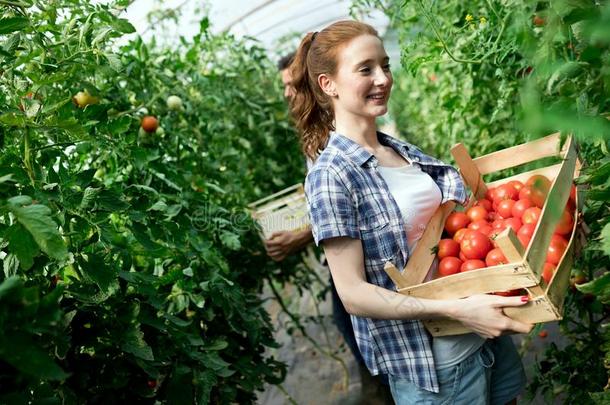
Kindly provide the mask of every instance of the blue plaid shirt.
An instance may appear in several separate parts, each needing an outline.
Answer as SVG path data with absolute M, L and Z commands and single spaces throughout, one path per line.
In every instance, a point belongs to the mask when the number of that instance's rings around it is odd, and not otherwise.
M 400 211 L 385 182 L 377 171 L 378 159 L 357 143 L 337 133 L 332 133 L 328 144 L 308 173 L 305 183 L 314 239 L 317 244 L 326 239 L 337 237 L 347 237 L 362 240 L 366 278 L 368 282 L 395 291 L 395 286 L 384 270 L 384 264 L 390 260 L 398 269 L 403 269 L 409 257 L 404 222 Z M 351 315 L 356 340 L 364 360 L 372 375 L 383 373 L 407 378 L 423 389 L 435 392 L 439 390 L 431 347 L 431 338 L 420 320 L 380 320 Z M 422 170 L 431 176 L 442 192 L 442 202 L 453 200 L 464 203 L 468 197 L 457 169 L 425 154 L 415 146 L 378 132 L 378 139 L 384 145 L 391 147 L 406 160 L 420 165 Z

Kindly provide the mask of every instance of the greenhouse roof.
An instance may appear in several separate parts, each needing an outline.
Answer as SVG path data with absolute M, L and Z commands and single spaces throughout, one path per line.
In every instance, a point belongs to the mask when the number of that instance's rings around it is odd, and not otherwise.
M 140 34 L 145 35 L 149 30 L 150 23 L 146 19 L 147 14 L 153 11 L 168 11 L 179 9 L 183 16 L 189 16 L 186 21 L 181 20 L 172 30 L 176 37 L 182 36 L 189 38 L 198 32 L 200 19 L 207 11 L 213 32 L 221 32 L 227 30 L 239 37 L 248 36 L 259 40 L 264 47 L 270 50 L 275 50 L 278 43 L 291 36 L 292 40 L 291 44 L 295 45 L 299 36 L 307 32 L 319 30 L 335 21 L 352 18 L 350 14 L 351 0 L 256 0 L 252 1 L 240 0 L 213 0 L 202 7 L 200 2 L 193 0 L 169 0 L 161 2 L 154 0 L 136 0 L 127 10 L 127 18 L 133 23 Z M 360 15 L 359 19 L 367 22 L 376 27 L 381 35 L 385 34 L 389 20 L 379 11 L 374 11 L 365 15 Z

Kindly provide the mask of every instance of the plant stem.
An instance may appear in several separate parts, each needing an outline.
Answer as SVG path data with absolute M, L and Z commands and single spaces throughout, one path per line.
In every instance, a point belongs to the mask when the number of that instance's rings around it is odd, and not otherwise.
M 425 17 L 437 38 L 441 43 L 444 50 L 451 59 L 456 62 L 461 63 L 479 64 L 482 63 L 482 60 L 464 59 L 454 56 L 452 52 L 450 51 L 446 42 L 441 35 L 435 24 L 433 17 L 430 14 L 425 8 L 421 1 L 421 0 L 417 2 L 421 9 Z
M 25 128 L 25 132 L 23 141 L 24 165 L 27 171 L 29 177 L 33 187 L 35 182 L 33 169 L 31 159 L 30 136 L 30 129 L 27 125 Z

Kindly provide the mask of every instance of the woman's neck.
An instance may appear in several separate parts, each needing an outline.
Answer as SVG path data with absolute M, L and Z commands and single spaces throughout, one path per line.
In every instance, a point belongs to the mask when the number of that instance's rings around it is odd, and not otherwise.
M 340 134 L 347 137 L 360 145 L 364 148 L 370 151 L 376 150 L 381 146 L 377 137 L 377 130 L 375 120 L 358 120 L 352 119 L 346 120 L 342 120 L 341 117 L 336 117 L 335 127 L 335 131 Z

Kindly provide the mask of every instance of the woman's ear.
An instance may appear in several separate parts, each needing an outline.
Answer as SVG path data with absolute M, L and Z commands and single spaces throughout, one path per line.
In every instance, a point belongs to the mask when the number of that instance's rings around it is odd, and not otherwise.
M 320 74 L 318 77 L 318 84 L 324 93 L 330 97 L 334 97 L 337 95 L 335 83 L 329 75 L 325 74 Z

